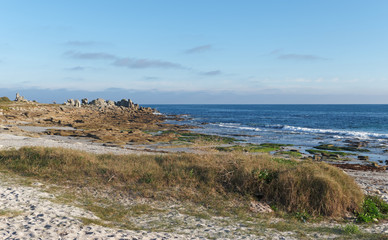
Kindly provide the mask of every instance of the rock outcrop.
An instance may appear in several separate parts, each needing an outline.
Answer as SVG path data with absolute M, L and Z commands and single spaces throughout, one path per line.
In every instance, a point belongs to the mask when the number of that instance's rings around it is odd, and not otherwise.
M 98 99 L 92 100 L 89 104 L 89 105 L 100 106 L 98 107 L 103 107 L 107 106 L 107 104 L 105 100 L 101 98 L 96 98 Z
M 119 101 L 115 102 L 111 100 L 105 100 L 101 98 L 98 98 L 90 102 L 89 103 L 87 98 L 85 98 L 80 101 L 77 98 L 76 100 L 72 99 L 68 99 L 64 104 L 65 105 L 75 107 L 97 107 L 102 110 L 110 108 L 119 108 L 126 109 L 130 111 L 137 111 L 148 112 L 152 113 L 157 112 L 157 111 L 149 107 L 142 107 L 137 104 L 133 103 L 134 102 L 130 99 L 123 99 Z
M 64 104 L 70 106 L 75 106 L 75 101 L 72 99 L 68 99 L 66 103 Z
M 16 93 L 16 96 L 15 101 L 18 102 L 27 102 L 29 101 L 18 93 Z

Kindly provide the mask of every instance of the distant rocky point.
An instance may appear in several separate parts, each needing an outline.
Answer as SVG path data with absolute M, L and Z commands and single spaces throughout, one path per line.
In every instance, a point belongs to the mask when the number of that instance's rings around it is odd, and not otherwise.
M 87 98 L 85 98 L 81 100 L 81 101 L 77 99 L 68 99 L 63 105 L 79 108 L 88 106 L 93 107 L 97 107 L 101 109 L 112 108 L 118 108 L 127 109 L 133 111 L 158 112 L 156 110 L 149 107 L 143 107 L 139 105 L 134 103 L 131 99 L 123 99 L 119 101 L 116 102 L 111 100 L 105 100 L 101 98 L 98 98 L 89 102 Z M 36 101 L 29 101 L 18 93 L 16 93 L 16 97 L 15 100 L 16 102 L 20 102 L 31 103 Z
M 34 101 L 29 101 L 24 97 L 22 96 L 18 93 L 16 93 L 16 96 L 15 101 L 18 102 L 26 102 L 27 103 L 32 102 Z
M 101 98 L 98 98 L 89 102 L 87 98 L 85 98 L 81 100 L 81 101 L 77 99 L 76 100 L 72 99 L 68 99 L 64 104 L 64 105 L 76 107 L 91 106 L 95 106 L 101 108 L 113 108 L 118 107 L 127 108 L 131 110 L 138 111 L 136 110 L 145 111 L 156 111 L 149 107 L 142 107 L 137 104 L 133 103 L 131 99 L 123 99 L 119 101 L 116 102 L 111 100 L 105 100 Z

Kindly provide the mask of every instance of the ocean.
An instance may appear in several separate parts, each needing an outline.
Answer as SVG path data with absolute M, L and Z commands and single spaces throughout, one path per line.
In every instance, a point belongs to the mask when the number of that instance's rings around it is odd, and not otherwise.
M 173 122 L 180 124 L 187 124 L 199 127 L 196 131 L 203 133 L 229 136 L 252 143 L 276 143 L 293 144 L 298 147 L 302 152 L 321 144 L 332 144 L 344 146 L 350 141 L 362 141 L 367 143 L 367 147 L 371 152 L 363 155 L 369 156 L 372 161 L 384 161 L 388 159 L 388 153 L 384 150 L 388 150 L 388 105 L 265 105 L 245 105 L 147 105 L 166 115 L 181 115 L 185 120 L 181 122 Z

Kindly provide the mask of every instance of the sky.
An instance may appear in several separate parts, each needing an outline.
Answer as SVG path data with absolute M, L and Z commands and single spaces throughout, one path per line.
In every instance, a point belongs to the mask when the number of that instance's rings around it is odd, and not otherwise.
M 314 0 L 262 0 L 220 1 L 198 0 L 187 1 L 133 0 L 71 0 L 61 1 L 39 0 L 0 0 L 0 94 L 13 99 L 17 91 L 29 99 L 42 102 L 63 101 L 69 98 L 98 97 L 115 100 L 130 98 L 136 102 L 148 104 L 170 104 L 193 103 L 203 104 L 224 103 L 228 104 L 295 103 L 302 104 L 319 103 L 326 104 L 373 103 L 388 104 L 388 0 Z

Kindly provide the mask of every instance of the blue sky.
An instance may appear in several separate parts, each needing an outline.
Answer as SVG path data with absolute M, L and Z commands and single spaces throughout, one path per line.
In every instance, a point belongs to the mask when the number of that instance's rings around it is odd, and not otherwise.
M 48 102 L 74 98 L 99 96 L 111 99 L 132 98 L 139 103 L 388 103 L 388 1 L 331 0 L 303 1 L 274 0 L 270 1 L 146 1 L 119 1 L 86 0 L 80 1 L 0 0 L 0 95 L 13 95 L 16 90 L 28 98 Z

